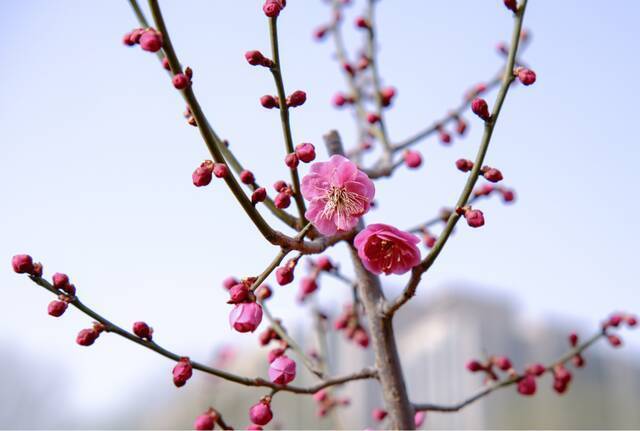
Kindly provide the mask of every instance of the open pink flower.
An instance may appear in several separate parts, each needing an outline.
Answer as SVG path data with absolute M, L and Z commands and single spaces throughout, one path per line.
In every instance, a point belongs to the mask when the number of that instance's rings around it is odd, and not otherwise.
M 339 231 L 347 231 L 354 228 L 359 218 L 368 211 L 375 192 L 374 184 L 365 173 L 359 171 L 356 165 L 343 156 L 335 155 L 326 162 L 317 162 L 311 165 L 311 172 L 302 179 L 301 190 L 304 198 L 311 202 L 305 214 L 306 218 L 311 221 L 322 235 L 331 235 Z
M 389 274 L 402 274 L 408 271 L 420 262 L 420 252 L 416 245 L 421 241 L 417 236 L 397 229 L 395 227 L 384 224 L 371 224 L 355 236 L 354 243 L 361 260 L 366 269 L 376 274 L 384 273 Z

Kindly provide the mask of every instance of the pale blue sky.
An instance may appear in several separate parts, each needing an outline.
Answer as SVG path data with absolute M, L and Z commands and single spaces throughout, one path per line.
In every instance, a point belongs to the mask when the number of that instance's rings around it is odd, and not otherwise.
M 9 271 L 10 256 L 26 251 L 44 263 L 46 273 L 65 271 L 75 280 L 81 298 L 123 326 L 143 318 L 155 326 L 158 340 L 172 349 L 205 358 L 215 343 L 236 336 L 228 330 L 226 297 L 218 287 L 225 275 L 259 273 L 276 251 L 262 240 L 220 181 L 202 190 L 191 186 L 191 172 L 208 154 L 196 131 L 182 121 L 183 102 L 153 55 L 121 45 L 121 35 L 137 25 L 126 1 L 1 1 L 0 6 L 0 59 L 2 151 L 0 162 L 0 194 L 4 203 L 0 218 L 0 261 L 6 262 L 0 278 L 5 305 L 1 320 L 0 339 L 11 348 L 58 363 L 75 363 L 73 407 L 91 410 L 97 402 L 114 402 L 109 395 L 146 370 L 170 370 L 170 364 L 121 340 L 105 336 L 91 350 L 74 346 L 75 333 L 90 321 L 74 311 L 55 321 L 45 314 L 50 295 Z M 486 161 L 504 172 L 505 183 L 517 189 L 518 203 L 507 208 L 496 201 L 480 203 L 488 224 L 475 231 L 461 225 L 420 289 L 419 299 L 450 282 L 470 282 L 515 299 L 529 315 L 570 317 L 593 328 L 611 309 L 639 310 L 637 248 L 640 208 L 636 194 L 640 153 L 636 131 L 640 68 L 637 56 L 639 3 L 629 0 L 616 3 L 530 0 L 525 25 L 534 35 L 524 59 L 538 72 L 537 84 L 510 92 Z M 380 1 L 379 5 L 380 64 L 384 82 L 399 88 L 395 106 L 387 115 L 391 138 L 405 138 L 455 106 L 468 86 L 492 76 L 501 63 L 494 44 L 508 39 L 513 21 L 498 1 Z M 268 52 L 268 27 L 258 0 L 237 1 L 161 1 L 181 62 L 194 68 L 194 88 L 217 133 L 230 140 L 239 157 L 265 185 L 285 177 L 278 113 L 260 108 L 257 98 L 274 90 L 270 74 L 247 65 L 242 54 L 251 48 Z M 291 0 L 279 23 L 286 89 L 308 91 L 308 103 L 292 115 L 295 142 L 310 141 L 322 149 L 321 134 L 336 127 L 349 143 L 355 135 L 350 116 L 329 106 L 332 93 L 346 88 L 332 58 L 332 44 L 312 42 L 311 30 L 329 18 L 328 6 L 317 0 Z M 419 146 L 426 160 L 420 172 L 400 170 L 395 180 L 377 182 L 380 208 L 366 219 L 407 227 L 436 213 L 442 205 L 453 205 L 465 178 L 452 167 L 456 158 L 474 156 L 482 128 L 473 118 L 469 136 L 444 149 L 433 137 Z M 274 313 L 288 309 L 297 287 L 278 288 Z M 342 287 L 333 284 L 322 295 L 331 303 Z M 399 278 L 386 278 L 389 295 L 398 291 Z M 637 348 L 640 340 L 635 334 L 625 338 Z M 349 22 L 360 8 L 360 3 L 350 10 Z M 345 256 L 343 248 L 331 254 Z

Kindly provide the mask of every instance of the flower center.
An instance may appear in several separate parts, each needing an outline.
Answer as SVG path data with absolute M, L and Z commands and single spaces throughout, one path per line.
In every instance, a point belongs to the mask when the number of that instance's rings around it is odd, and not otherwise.
M 345 187 L 341 187 L 331 186 L 326 196 L 325 195 L 326 201 L 324 209 L 322 210 L 321 217 L 330 219 L 336 216 L 339 221 L 344 221 L 348 218 L 355 215 L 359 215 L 363 213 L 365 209 L 366 199 L 357 193 L 348 191 Z

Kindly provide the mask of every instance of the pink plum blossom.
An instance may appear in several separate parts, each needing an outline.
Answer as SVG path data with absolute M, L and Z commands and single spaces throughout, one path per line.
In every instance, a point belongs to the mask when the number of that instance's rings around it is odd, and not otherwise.
M 354 240 L 354 244 L 361 260 L 366 269 L 375 274 L 383 273 L 387 274 L 402 274 L 408 271 L 420 262 L 420 252 L 416 245 L 421 241 L 417 236 L 385 224 L 371 224 L 357 234 Z
M 301 191 L 303 195 L 310 203 L 309 207 L 305 214 L 306 218 L 311 221 L 322 235 L 332 235 L 339 231 L 347 231 L 355 227 L 360 217 L 368 211 L 375 192 L 375 186 L 365 173 L 359 171 L 356 165 L 345 157 L 338 155 L 334 155 L 326 162 L 317 162 L 311 165 L 310 173 L 302 179 Z

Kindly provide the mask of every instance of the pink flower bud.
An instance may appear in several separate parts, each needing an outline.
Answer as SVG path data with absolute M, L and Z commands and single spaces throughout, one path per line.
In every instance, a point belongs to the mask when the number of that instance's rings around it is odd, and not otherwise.
M 267 17 L 274 18 L 278 16 L 281 11 L 283 7 L 280 1 L 281 0 L 266 0 L 263 6 L 263 11 Z
M 252 172 L 248 170 L 243 170 L 240 174 L 240 179 L 242 183 L 249 185 L 253 184 L 255 182 L 255 178 Z
M 34 269 L 32 275 L 35 277 L 42 277 L 43 273 L 43 267 L 42 263 L 38 262 L 35 262 L 33 266 L 34 266 Z
M 153 29 L 148 29 L 140 36 L 139 41 L 140 45 L 143 50 L 151 52 L 155 52 L 159 51 L 162 47 L 163 42 L 160 33 Z
M 579 354 L 572 357 L 572 361 L 573 365 L 577 368 L 582 368 L 585 364 L 584 358 Z
M 531 374 L 527 374 L 518 382 L 517 387 L 517 391 L 522 395 L 527 396 L 531 396 L 535 394 L 536 390 L 536 383 L 535 379 Z
M 287 183 L 281 180 L 279 180 L 274 183 L 273 188 L 274 188 L 276 192 L 283 192 L 287 187 Z
M 517 0 L 504 0 L 504 4 L 507 8 L 508 9 L 515 13 L 517 12 Z
M 369 124 L 374 124 L 380 121 L 380 119 L 381 119 L 379 115 L 375 113 L 368 113 L 366 117 L 367 120 Z
M 123 44 L 128 45 L 126 46 L 131 46 L 135 45 L 136 42 L 131 38 L 132 34 L 133 33 L 129 32 L 124 35 L 122 39 Z
M 563 381 L 556 379 L 555 379 L 553 384 L 553 388 L 558 394 L 562 394 L 567 391 L 568 385 L 568 384 L 563 382 Z
M 303 105 L 306 101 L 307 97 L 305 92 L 300 90 L 295 90 L 287 99 L 287 106 L 292 107 L 297 107 Z
M 622 340 L 619 336 L 611 334 L 607 336 L 607 338 L 610 344 L 614 347 L 620 347 L 622 344 Z
M 67 302 L 57 300 L 51 301 L 48 306 L 48 314 L 54 317 L 60 317 L 66 310 L 68 306 Z
M 193 172 L 192 177 L 193 184 L 197 187 L 201 187 L 210 184 L 212 179 L 213 167 L 213 162 L 209 160 L 206 160 Z
M 281 192 L 275 197 L 274 202 L 275 206 L 280 209 L 284 209 L 289 207 L 291 202 L 291 199 L 290 195 L 286 192 Z
M 280 267 L 276 269 L 276 278 L 279 285 L 284 285 L 288 284 L 292 282 L 294 278 L 294 273 L 293 268 L 287 265 Z
M 52 277 L 53 284 L 54 288 L 61 290 L 66 290 L 66 289 L 69 284 L 69 277 L 65 274 L 59 273 L 55 273 Z
M 450 134 L 443 130 L 440 130 L 439 133 L 439 138 L 441 143 L 446 144 L 444 145 L 450 144 L 452 139 Z
M 315 147 L 310 143 L 301 143 L 296 146 L 295 150 L 296 156 L 297 154 L 298 159 L 304 163 L 308 163 L 312 161 L 316 158 Z
M 264 429 L 260 426 L 255 424 L 250 424 L 247 428 L 247 430 L 252 431 L 261 431 Z
M 147 325 L 144 321 L 138 321 L 133 323 L 133 331 L 135 335 L 139 337 L 147 340 L 152 342 L 153 329 Z
M 637 324 L 637 319 L 635 316 L 631 315 L 626 317 L 626 322 L 629 327 L 635 327 Z
M 375 421 L 379 422 L 383 421 L 386 417 L 388 413 L 384 410 L 379 408 L 375 408 L 372 412 L 372 416 Z
M 458 135 L 463 136 L 465 133 L 467 129 L 467 124 L 463 119 L 459 118 L 456 123 L 456 133 L 457 131 Z
M 185 385 L 188 380 L 192 377 L 193 371 L 192 366 L 188 358 L 182 357 L 177 363 L 174 367 L 172 372 L 174 385 L 177 387 L 181 387 Z
M 261 52 L 256 50 L 251 50 L 253 51 L 247 51 L 245 54 L 245 58 L 250 65 L 261 65 L 263 61 L 265 58 Z
M 545 373 L 546 372 L 546 368 L 543 364 L 537 363 L 531 365 L 527 367 L 525 372 L 534 376 L 538 377 Z
M 174 75 L 172 79 L 172 82 L 175 88 L 181 90 L 187 88 L 190 82 L 189 78 L 184 74 L 183 73 L 179 73 L 175 75 Z
M 267 285 L 261 285 L 261 286 L 257 288 L 255 292 L 255 296 L 260 300 L 265 300 L 271 297 L 273 293 L 271 287 Z
M 609 325 L 614 327 L 618 327 L 622 322 L 623 319 L 621 315 L 619 314 L 613 314 L 609 319 Z
M 289 168 L 294 169 L 298 166 L 299 162 L 298 156 L 294 153 L 290 153 L 285 156 L 285 163 Z
M 227 278 L 223 280 L 223 287 L 228 290 L 232 288 L 234 286 L 240 283 L 235 277 L 227 277 Z
M 564 367 L 564 365 L 558 365 L 553 369 L 554 377 L 555 379 L 561 381 L 566 384 L 567 384 L 572 380 L 572 376 L 571 372 Z
M 279 105 L 274 97 L 274 96 L 269 95 L 265 95 L 260 98 L 260 102 L 263 107 L 269 109 L 275 108 Z
M 30 274 L 34 272 L 34 265 L 32 257 L 28 255 L 23 254 L 13 256 L 12 261 L 12 266 L 14 271 L 21 274 L 26 273 Z
M 385 87 L 387 88 L 382 89 L 380 93 L 381 97 L 382 105 L 386 107 L 388 107 L 391 103 L 396 94 L 396 89 L 393 87 Z
M 281 355 L 272 361 L 268 371 L 269 379 L 274 383 L 282 385 L 286 385 L 295 379 L 296 373 L 296 363 L 285 355 Z
M 311 277 L 303 277 L 300 282 L 300 290 L 303 296 L 306 296 L 314 292 L 318 287 L 317 283 L 315 279 Z
M 265 400 L 261 400 L 261 401 L 251 407 L 249 411 L 249 416 L 252 423 L 259 425 L 265 425 L 269 423 L 273 417 L 273 414 L 271 410 L 269 401 Z
M 330 259 L 326 256 L 323 256 L 319 257 L 315 263 L 315 264 L 320 270 L 325 271 L 331 271 L 334 267 Z
M 505 203 L 509 203 L 514 201 L 515 197 L 515 193 L 513 190 L 503 189 L 502 188 L 501 192 L 503 200 Z
M 465 159 L 458 159 L 455 164 L 456 164 L 457 169 L 458 169 L 463 172 L 467 172 L 472 170 L 474 165 L 474 164 L 471 160 Z
M 259 202 L 263 202 L 266 198 L 267 194 L 266 190 L 264 187 L 260 187 L 255 190 L 252 194 L 251 199 L 252 203 L 255 204 Z
M 501 357 L 496 357 L 494 360 L 495 365 L 500 369 L 504 371 L 507 371 L 512 368 L 512 366 L 511 362 L 508 357 L 503 356 L 499 356 Z
M 356 18 L 355 23 L 356 27 L 359 28 L 363 29 L 367 29 L 370 27 L 369 23 L 366 18 L 360 16 Z
M 578 336 L 575 332 L 571 332 L 569 336 L 569 342 L 570 346 L 574 347 L 577 345 L 578 341 Z
M 354 331 L 353 336 L 353 338 L 356 343 L 363 348 L 367 348 L 369 344 L 369 337 L 366 331 L 362 328 L 358 328 Z
M 229 316 L 230 325 L 237 331 L 241 333 L 252 332 L 258 327 L 262 319 L 262 307 L 258 304 L 254 302 L 249 302 L 247 303 L 240 303 L 235 305 Z
M 501 181 L 503 178 L 502 172 L 495 168 L 485 168 L 487 169 L 483 169 L 482 176 L 483 174 L 484 178 L 491 182 L 495 183 Z
M 483 226 L 485 222 L 483 214 L 481 210 L 474 210 L 473 209 L 465 211 L 464 216 L 467 222 L 470 227 L 477 228 Z
M 88 346 L 92 345 L 99 336 L 99 332 L 92 328 L 87 328 L 89 329 L 84 329 L 79 332 L 76 338 L 76 343 L 82 346 Z
M 350 63 L 343 63 L 342 66 L 343 69 L 348 75 L 353 76 L 355 75 L 355 71 L 353 67 Z
M 213 168 L 213 174 L 218 178 L 222 178 L 226 177 L 229 173 L 229 170 L 226 164 L 222 163 L 214 163 Z
M 210 413 L 204 413 L 196 418 L 194 425 L 195 430 L 213 430 L 215 427 L 215 423 L 214 419 Z
M 532 70 L 524 68 L 520 68 L 517 73 L 518 78 L 523 85 L 528 86 L 533 84 L 536 80 L 536 73 Z
M 167 57 L 164 57 L 162 60 L 162 65 L 165 70 L 170 71 L 171 69 L 169 61 Z
M 337 107 L 341 107 L 345 105 L 347 103 L 347 99 L 343 93 L 337 93 L 333 96 L 332 101 L 333 105 Z
M 403 154 L 404 163 L 408 168 L 413 169 L 420 167 L 422 163 L 422 159 L 421 154 L 417 151 L 410 150 L 406 150 Z
M 473 372 L 477 372 L 483 369 L 485 369 L 484 368 L 480 362 L 476 360 L 471 360 L 466 364 L 466 368 L 470 371 Z
M 477 98 L 472 101 L 472 110 L 477 116 L 486 121 L 490 119 L 490 114 L 487 103 L 483 98 Z
M 418 428 L 422 426 L 426 417 L 426 413 L 423 411 L 419 411 L 415 413 L 414 418 L 414 423 L 416 428 Z
M 245 284 L 241 283 L 235 285 L 229 289 L 230 298 L 229 303 L 235 304 L 239 303 L 244 302 L 249 298 L 249 290 Z
M 285 350 L 284 348 L 276 348 L 269 351 L 267 359 L 270 364 L 274 362 L 274 360 L 275 360 L 284 354 Z M 268 344 L 268 342 L 264 344 L 264 345 Z M 262 333 L 261 336 L 262 338 Z
M 315 29 L 313 35 L 316 40 L 322 40 L 326 35 L 328 31 L 328 29 L 326 26 L 322 26 Z

